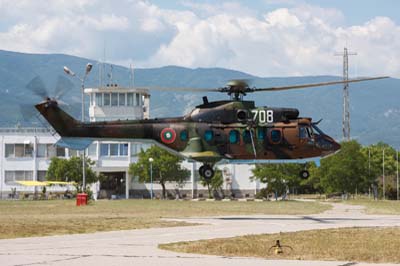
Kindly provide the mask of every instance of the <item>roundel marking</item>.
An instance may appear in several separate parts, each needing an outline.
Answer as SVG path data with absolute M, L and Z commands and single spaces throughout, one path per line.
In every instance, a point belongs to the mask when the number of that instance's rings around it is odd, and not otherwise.
M 165 144 L 170 144 L 174 142 L 176 138 L 176 133 L 174 129 L 170 128 L 164 128 L 161 132 L 160 134 L 162 142 L 167 143 Z

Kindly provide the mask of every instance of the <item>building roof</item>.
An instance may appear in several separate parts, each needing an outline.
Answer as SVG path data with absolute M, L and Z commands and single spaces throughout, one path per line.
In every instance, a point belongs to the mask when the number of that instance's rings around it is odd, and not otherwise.
M 142 87 L 128 87 L 110 86 L 105 86 L 107 87 L 89 88 L 85 88 L 84 92 L 87 94 L 91 93 L 100 92 L 108 92 L 110 93 L 115 92 L 119 92 L 123 93 L 123 92 L 127 93 L 130 92 L 135 93 L 139 93 L 148 96 L 150 95 L 149 92 L 148 88 Z

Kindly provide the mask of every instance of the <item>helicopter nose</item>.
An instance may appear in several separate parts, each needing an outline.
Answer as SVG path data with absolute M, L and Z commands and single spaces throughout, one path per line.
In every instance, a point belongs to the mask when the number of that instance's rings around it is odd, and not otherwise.
M 320 149 L 321 149 L 321 154 L 323 157 L 337 152 L 341 147 L 342 146 L 338 143 L 332 138 L 326 135 L 323 135 L 318 138 L 316 142 L 316 146 Z

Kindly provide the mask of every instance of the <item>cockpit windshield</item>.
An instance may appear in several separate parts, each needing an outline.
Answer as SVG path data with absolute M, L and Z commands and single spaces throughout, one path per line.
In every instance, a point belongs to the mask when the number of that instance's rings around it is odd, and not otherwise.
M 325 135 L 322 130 L 318 128 L 316 124 L 312 124 L 312 128 L 314 129 L 314 134 L 317 135 Z

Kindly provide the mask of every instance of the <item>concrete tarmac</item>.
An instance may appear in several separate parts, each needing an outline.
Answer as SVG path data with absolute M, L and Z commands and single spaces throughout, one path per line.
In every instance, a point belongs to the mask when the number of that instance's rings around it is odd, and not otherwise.
M 210 266 L 214 265 L 269 266 L 287 265 L 292 266 L 317 266 L 378 265 L 376 264 L 356 263 L 345 261 L 322 261 L 270 260 L 255 258 L 205 256 L 207 255 L 176 253 L 162 250 L 157 248 L 158 244 L 183 241 L 229 237 L 251 234 L 271 233 L 318 229 L 361 226 L 400 226 L 400 216 L 388 215 L 365 215 L 361 206 L 356 206 L 333 203 L 333 209 L 318 215 L 266 215 L 232 216 L 201 218 L 178 219 L 184 221 L 204 224 L 202 225 L 194 226 L 132 230 L 46 237 L 23 238 L 7 240 L 0 240 L 0 266 L 17 265 L 97 265 L 173 265 Z

